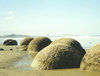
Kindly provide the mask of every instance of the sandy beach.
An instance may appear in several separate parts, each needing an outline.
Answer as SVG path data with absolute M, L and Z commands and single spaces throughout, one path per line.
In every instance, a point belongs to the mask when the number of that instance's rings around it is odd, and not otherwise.
M 29 70 L 24 70 L 10 69 L 0 69 L 0 76 L 99 76 L 100 74 L 99 72 L 88 72 L 82 71 L 78 68 L 79 69 L 69 69 L 55 70 L 47 70 L 43 71 L 37 70 L 33 70 L 27 71 Z
M 10 67 L 13 63 L 19 60 L 27 54 L 28 53 L 19 51 L 18 46 L 8 46 L 0 45 L 0 48 L 3 48 L 5 50 L 1 50 L 0 53 L 0 68 L 6 68 Z M 12 50 L 11 51 L 11 49 L 12 49 Z
M 70 69 L 64 69 L 50 70 L 42 70 L 44 71 L 38 70 L 33 70 L 35 69 L 27 70 L 23 70 L 19 68 L 19 69 L 16 68 L 12 65 L 18 61 L 22 60 L 22 59 L 28 55 L 28 52 L 22 51 L 21 52 L 18 46 L 8 46 L 0 45 L 0 49 L 1 48 L 5 49 L 2 51 L 0 51 L 0 76 L 99 76 L 100 74 L 99 72 L 90 72 L 82 71 L 78 68 Z M 14 50 L 9 50 L 12 49 Z

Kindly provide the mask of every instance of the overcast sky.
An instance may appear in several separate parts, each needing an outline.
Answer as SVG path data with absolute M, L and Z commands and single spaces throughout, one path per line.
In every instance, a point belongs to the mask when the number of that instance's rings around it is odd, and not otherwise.
M 63 35 L 68 34 L 85 35 L 100 35 L 100 0 L 0 0 L 0 35 L 10 34 L 14 33 L 17 34 L 34 35 Z

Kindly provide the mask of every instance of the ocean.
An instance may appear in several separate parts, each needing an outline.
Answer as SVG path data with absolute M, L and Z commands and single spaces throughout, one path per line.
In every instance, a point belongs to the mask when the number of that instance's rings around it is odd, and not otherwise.
M 60 38 L 72 38 L 78 41 L 79 43 L 80 41 L 80 43 L 84 49 L 88 49 L 94 46 L 95 45 L 100 43 L 100 37 L 98 36 L 63 36 L 65 37 L 61 36 L 63 37 L 47 37 L 49 38 L 53 41 Z M 3 44 L 4 41 L 8 39 L 13 39 L 17 41 L 19 46 L 20 42 L 26 37 L 19 37 L 17 38 L 18 37 L 14 38 L 7 37 L 9 38 L 0 38 L 0 44 Z

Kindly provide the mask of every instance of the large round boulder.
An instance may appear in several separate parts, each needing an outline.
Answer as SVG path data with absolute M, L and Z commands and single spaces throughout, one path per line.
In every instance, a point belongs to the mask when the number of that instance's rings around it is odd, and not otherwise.
M 81 63 L 80 67 L 82 70 L 93 71 L 99 71 L 100 73 L 100 44 L 98 44 L 96 45 L 89 50 L 87 52 L 84 56 Z
M 83 49 L 81 45 L 77 40 L 70 38 L 61 38 L 59 39 L 58 39 L 52 42 L 50 45 L 58 43 L 68 45 L 73 46 L 75 48 L 79 51 L 80 51 L 80 52 L 84 57 L 85 52 L 86 53 L 84 49 Z
M 29 53 L 38 52 L 44 48 L 44 47 L 48 46 L 51 42 L 51 40 L 49 38 L 41 36 L 34 38 L 29 44 L 28 49 Z
M 12 39 L 8 39 L 6 40 L 5 40 L 3 44 L 6 45 L 17 45 L 17 41 Z
M 20 46 L 19 46 L 21 51 L 27 51 L 29 43 L 32 42 L 30 41 L 34 39 L 31 37 L 27 37 L 25 38 L 21 41 Z
M 83 56 L 81 54 L 78 50 L 78 49 L 75 48 L 69 45 L 59 44 L 53 44 L 55 45 L 50 45 L 41 50 L 35 57 L 31 65 L 31 67 L 35 68 L 33 69 L 42 70 L 48 70 L 55 69 L 70 68 L 76 68 L 80 66 L 80 63 Z

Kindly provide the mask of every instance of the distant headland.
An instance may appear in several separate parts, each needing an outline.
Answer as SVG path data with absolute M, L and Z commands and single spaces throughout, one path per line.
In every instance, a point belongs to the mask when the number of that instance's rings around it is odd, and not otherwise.
M 88 37 L 86 36 L 93 37 L 100 37 L 100 35 L 76 35 L 70 34 L 67 34 L 63 35 L 59 35 L 61 36 L 55 35 L 50 36 L 52 35 L 45 35 L 48 37 L 78 37 L 83 36 L 81 37 L 85 36 Z M 23 37 L 37 37 L 38 35 L 37 36 L 35 35 L 32 36 L 30 35 L 16 34 L 10 34 L 8 35 L 4 35 L 0 36 L 0 38 L 5 38 L 12 37 L 10 38 Z
M 30 37 L 30 35 L 26 35 L 16 34 L 9 34 L 11 35 L 6 35 L 0 36 L 0 38 L 12 37 Z

